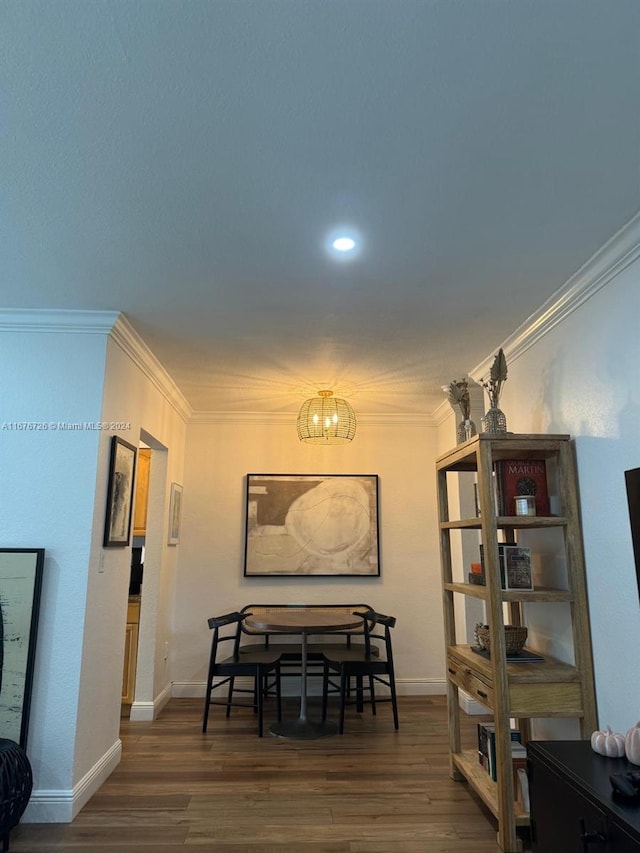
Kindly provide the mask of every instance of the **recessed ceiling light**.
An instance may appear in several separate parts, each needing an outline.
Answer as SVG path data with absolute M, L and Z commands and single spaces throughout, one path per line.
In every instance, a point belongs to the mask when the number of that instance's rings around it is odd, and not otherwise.
M 332 244 L 333 248 L 338 251 L 343 252 L 348 252 L 354 249 L 356 244 L 354 239 L 350 237 L 346 236 L 342 236 L 335 239 Z
M 360 257 L 363 251 L 364 243 L 362 236 L 359 231 L 350 224 L 343 223 L 334 227 L 326 236 L 324 245 L 327 253 L 335 262 L 342 263 L 350 262 Z

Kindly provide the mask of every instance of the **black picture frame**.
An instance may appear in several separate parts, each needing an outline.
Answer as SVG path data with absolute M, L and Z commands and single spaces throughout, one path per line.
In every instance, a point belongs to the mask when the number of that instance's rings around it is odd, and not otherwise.
M 244 577 L 284 576 L 293 578 L 335 576 L 364 578 L 380 576 L 378 475 L 372 474 L 248 474 L 246 478 L 246 511 Z
M 631 532 L 635 566 L 638 591 L 640 599 L 640 468 L 636 468 L 625 471 L 625 479 Z
M 171 482 L 169 512 L 169 524 L 167 545 L 178 545 L 180 541 L 180 531 L 183 493 L 183 485 L 173 482 Z
M 129 546 L 133 505 L 133 494 L 136 458 L 137 451 L 135 447 L 114 434 L 111 441 L 110 461 L 108 482 L 107 503 L 103 543 L 104 547 L 124 547 Z
M 43 548 L 0 548 L 0 730 L 2 737 L 15 741 L 26 749 L 30 712 L 45 551 Z

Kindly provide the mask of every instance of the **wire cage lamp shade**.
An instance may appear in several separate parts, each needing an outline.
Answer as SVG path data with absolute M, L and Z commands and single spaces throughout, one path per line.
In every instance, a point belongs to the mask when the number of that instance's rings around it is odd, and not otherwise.
M 353 440 L 356 430 L 356 419 L 354 410 L 346 400 L 334 396 L 332 391 L 325 390 L 318 392 L 318 396 L 306 400 L 303 404 L 298 415 L 297 424 L 298 437 L 303 442 L 315 444 L 344 444 Z

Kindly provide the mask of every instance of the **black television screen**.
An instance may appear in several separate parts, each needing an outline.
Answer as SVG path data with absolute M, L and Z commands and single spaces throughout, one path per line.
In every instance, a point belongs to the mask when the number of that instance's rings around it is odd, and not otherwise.
M 640 468 L 625 471 L 625 476 L 631 531 L 639 595 L 640 597 Z

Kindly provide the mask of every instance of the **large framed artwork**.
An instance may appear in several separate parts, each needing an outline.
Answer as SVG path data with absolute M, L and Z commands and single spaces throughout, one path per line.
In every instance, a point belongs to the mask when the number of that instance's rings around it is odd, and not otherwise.
M 136 453 L 136 448 L 116 435 L 112 437 L 106 513 L 104 537 L 103 543 L 104 547 L 129 545 L 133 503 L 133 493 Z
M 247 474 L 244 576 L 380 576 L 378 516 L 378 475 L 344 475 Z
M 44 549 L 4 549 L 0 550 L 0 733 L 2 737 L 15 741 L 25 748 L 27 739 L 36 645 L 37 630 L 44 560 Z

